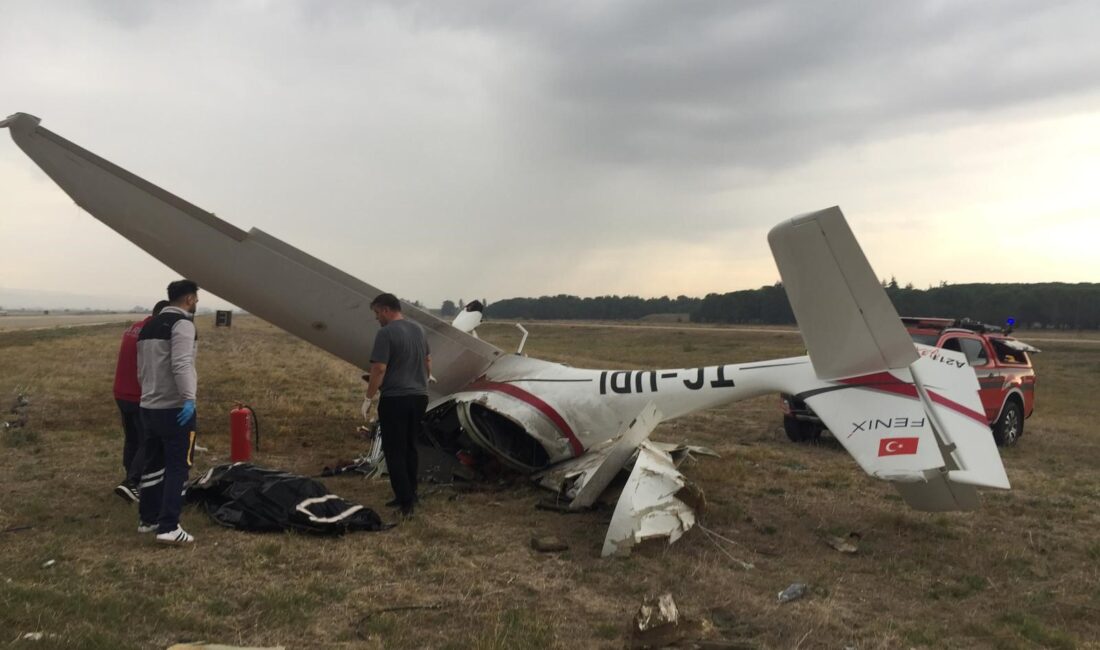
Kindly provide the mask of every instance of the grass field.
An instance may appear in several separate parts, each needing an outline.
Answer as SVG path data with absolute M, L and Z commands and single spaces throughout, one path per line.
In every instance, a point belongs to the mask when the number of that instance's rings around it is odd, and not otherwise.
M 763 398 L 663 424 L 654 437 L 708 445 L 723 454 L 683 468 L 705 491 L 710 505 L 701 522 L 728 543 L 695 528 L 673 546 L 643 546 L 628 559 L 598 558 L 610 511 L 565 515 L 534 509 L 544 493 L 522 483 L 457 492 L 445 487 L 427 495 L 416 518 L 386 532 L 322 539 L 293 534 L 255 535 L 218 528 L 197 511 L 185 511 L 184 524 L 199 540 L 192 549 L 161 549 L 135 531 L 137 513 L 110 492 L 120 478 L 121 435 L 111 387 L 120 324 L 0 334 L 0 419 L 17 392 L 29 395 L 28 426 L 0 433 L 0 644 L 39 648 L 160 648 L 185 640 L 304 648 L 623 648 L 631 618 L 644 596 L 670 591 L 686 617 L 708 621 L 713 636 L 750 648 L 960 648 L 1100 647 L 1100 447 L 1091 406 L 1100 389 L 1100 345 L 1053 341 L 1041 345 L 1037 410 L 1020 445 L 1003 453 L 1014 490 L 985 494 L 978 513 L 925 514 L 909 511 L 889 486 L 866 477 L 845 452 L 832 445 L 800 446 L 785 441 L 775 398 Z M 227 460 L 229 411 L 236 399 L 252 403 L 260 417 L 265 437 L 260 463 L 307 474 L 364 451 L 355 434 L 361 391 L 358 370 L 253 318 L 241 318 L 227 331 L 200 317 L 200 443 L 211 450 L 196 457 L 196 472 Z M 530 325 L 529 354 L 578 366 L 640 368 L 758 360 L 801 353 L 799 339 L 787 333 Z M 391 516 L 381 505 L 391 496 L 386 482 L 344 477 L 324 480 L 332 491 Z M 556 534 L 572 546 L 562 554 L 540 555 L 528 547 L 533 534 Z M 822 542 L 821 535 L 861 534 L 859 554 L 842 555 Z M 511 350 L 519 339 L 510 326 L 488 324 L 482 336 Z M 775 595 L 796 580 L 810 584 L 808 598 L 780 606 Z M 17 641 L 26 632 L 44 632 L 43 641 Z

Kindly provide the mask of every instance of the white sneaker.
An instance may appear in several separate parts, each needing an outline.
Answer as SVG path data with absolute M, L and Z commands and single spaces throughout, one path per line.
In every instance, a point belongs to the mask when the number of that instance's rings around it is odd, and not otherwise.
M 175 530 L 165 533 L 156 534 L 156 542 L 171 545 L 182 545 L 194 542 L 194 537 L 185 531 L 178 524 Z
M 159 525 L 155 523 L 149 524 L 139 521 L 139 525 L 136 532 L 143 534 L 157 531 L 158 526 Z

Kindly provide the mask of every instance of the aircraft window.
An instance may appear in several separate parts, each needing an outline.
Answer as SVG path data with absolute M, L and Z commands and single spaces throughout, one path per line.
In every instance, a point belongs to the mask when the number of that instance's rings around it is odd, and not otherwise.
M 978 339 L 962 338 L 964 339 L 958 339 L 963 351 L 966 355 L 968 362 L 973 366 L 983 366 L 987 364 L 989 359 L 984 346 Z
M 1010 348 L 1002 342 L 996 339 L 991 340 L 996 355 L 1000 362 L 1010 364 L 1023 364 L 1025 365 L 1029 363 L 1029 359 L 1025 351 L 1015 350 Z

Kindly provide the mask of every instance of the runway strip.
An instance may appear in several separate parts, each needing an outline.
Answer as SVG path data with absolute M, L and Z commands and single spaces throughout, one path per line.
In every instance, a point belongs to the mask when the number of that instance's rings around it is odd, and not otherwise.
M 119 313 L 120 314 L 72 315 L 68 316 L 62 315 L 57 316 L 47 315 L 12 315 L 0 317 L 0 333 L 20 331 L 36 331 L 63 328 L 94 326 L 115 323 L 125 323 L 137 321 L 145 316 L 141 314 Z
M 716 332 L 720 333 L 745 332 L 798 335 L 798 329 L 776 328 L 744 327 L 724 327 L 690 326 L 611 323 L 578 322 L 564 321 L 531 321 L 527 324 L 539 326 L 632 329 L 679 331 L 700 332 Z M 1100 344 L 1100 338 L 1092 339 L 1033 337 L 1025 333 L 1020 336 L 1021 340 L 1028 342 Z M 494 324 L 503 324 L 503 321 L 490 321 Z
M 576 327 L 599 328 L 633 329 L 683 331 L 710 333 L 715 332 L 721 333 L 738 332 L 775 333 L 793 335 L 799 334 L 798 329 L 776 328 L 730 327 L 720 327 L 679 325 L 663 325 L 585 322 L 565 321 L 526 321 L 520 323 L 538 326 L 561 327 Z M 494 321 L 490 324 L 509 324 L 513 321 Z

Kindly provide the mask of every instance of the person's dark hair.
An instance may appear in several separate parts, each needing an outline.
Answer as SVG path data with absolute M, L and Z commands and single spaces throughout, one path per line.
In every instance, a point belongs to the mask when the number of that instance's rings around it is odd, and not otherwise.
M 382 293 L 372 300 L 370 304 L 370 308 L 379 307 L 388 308 L 400 312 L 401 310 L 401 303 L 395 295 L 391 293 Z
M 181 279 L 170 283 L 167 288 L 167 295 L 169 303 L 174 303 L 188 294 L 197 293 L 199 287 L 193 280 Z
M 152 311 L 152 315 L 156 316 L 166 307 L 170 304 L 168 300 L 159 300 L 155 305 Z

